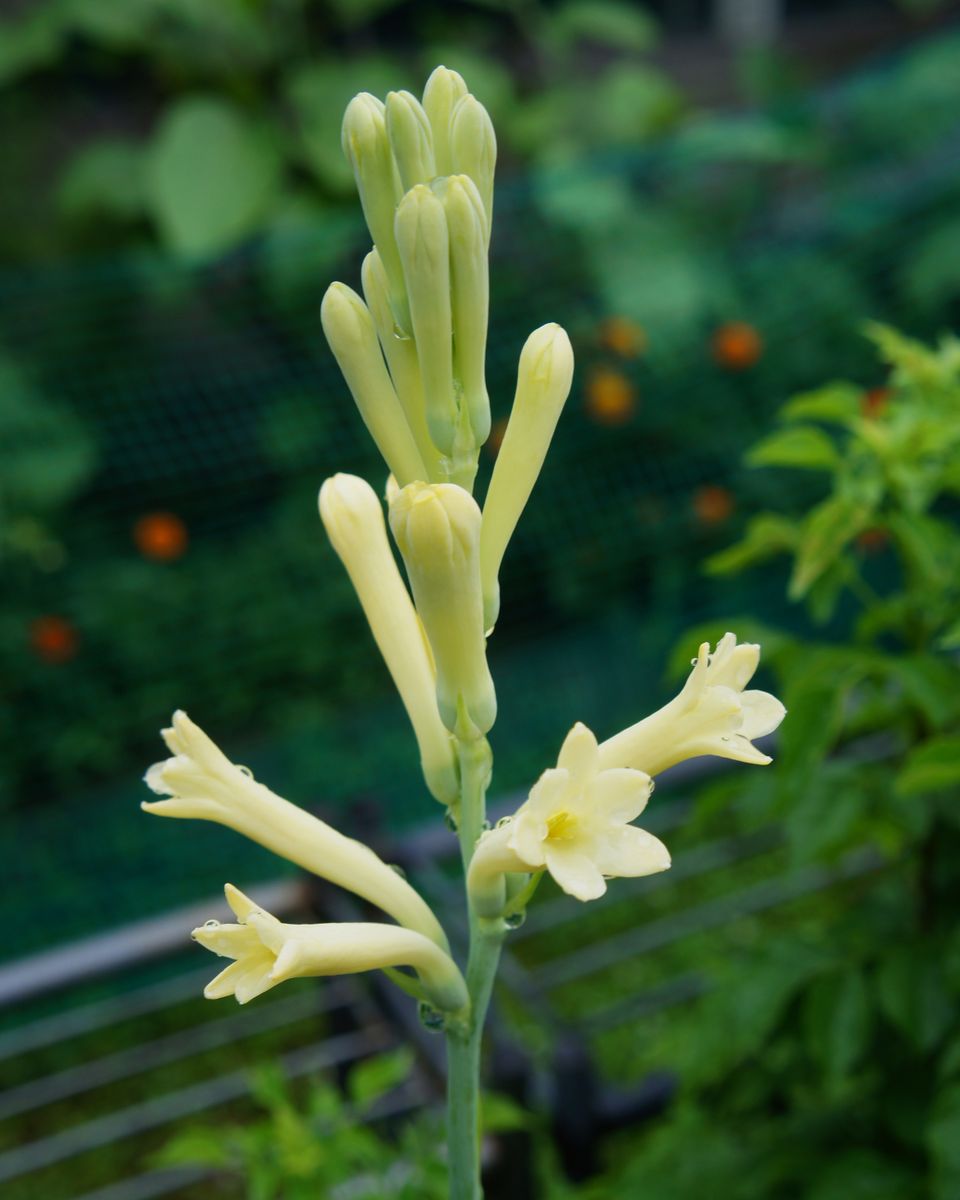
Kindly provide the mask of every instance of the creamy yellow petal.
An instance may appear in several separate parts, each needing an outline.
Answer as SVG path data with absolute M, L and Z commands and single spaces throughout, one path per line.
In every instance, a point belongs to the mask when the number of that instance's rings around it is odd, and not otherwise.
M 545 851 L 547 868 L 554 879 L 564 892 L 582 901 L 594 900 L 604 894 L 607 885 L 600 870 L 588 855 L 578 850 L 559 844 L 548 842 Z

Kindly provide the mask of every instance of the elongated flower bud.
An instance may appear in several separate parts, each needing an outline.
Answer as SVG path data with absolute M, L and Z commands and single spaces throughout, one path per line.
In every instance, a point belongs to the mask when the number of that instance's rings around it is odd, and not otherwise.
M 408 192 L 397 209 L 395 228 L 408 297 L 424 395 L 427 424 L 434 444 L 446 455 L 452 454 L 457 430 L 457 408 L 453 389 L 452 326 L 448 230 L 443 204 L 427 185 L 418 185 Z
M 436 171 L 438 175 L 450 175 L 453 171 L 450 138 L 452 112 L 457 102 L 468 93 L 467 85 L 458 72 L 439 65 L 428 78 L 423 95 L 423 107 L 430 123 L 433 142 Z
M 428 183 L 437 175 L 430 123 L 425 112 L 416 97 L 405 91 L 388 93 L 386 101 L 386 128 L 399 173 L 403 191 L 407 192 L 416 185 Z
M 506 432 L 500 447 L 484 506 L 481 539 L 481 570 L 486 630 L 493 628 L 499 611 L 499 571 L 506 548 L 539 474 L 572 382 L 573 354 L 568 336 L 559 325 L 551 323 L 536 329 L 527 340 L 520 355 L 516 393 Z
M 479 568 L 480 511 L 470 494 L 455 484 L 413 484 L 401 489 L 390 508 L 390 525 L 405 562 L 417 608 L 434 655 L 437 672 L 437 697 L 441 717 L 446 727 L 464 739 L 488 732 L 496 717 L 496 696 L 486 660 Z
M 441 474 L 438 451 L 431 438 L 426 423 L 425 406 L 416 346 L 413 338 L 397 332 L 389 298 L 389 286 L 385 270 L 378 251 L 374 249 L 364 259 L 361 275 L 364 296 L 376 328 L 394 387 L 427 472 L 426 480 L 440 480 Z
M 396 205 L 400 198 L 395 179 L 395 169 L 387 129 L 385 109 L 381 101 L 368 93 L 360 93 L 350 101 L 344 115 L 341 138 L 343 151 L 354 173 L 365 219 L 373 241 L 379 252 L 389 281 L 391 302 L 397 320 L 406 325 L 408 319 L 401 266 L 395 240 L 394 219 Z
M 476 445 L 482 445 L 490 432 L 490 406 L 485 380 L 485 360 L 489 304 L 488 243 L 486 216 L 480 194 L 468 175 L 456 175 L 437 181 L 434 188 L 444 204 L 449 234 L 454 371 L 469 411 L 470 423 Z
M 383 359 L 372 317 L 361 299 L 352 289 L 341 283 L 334 283 L 327 290 L 321 308 L 321 320 L 326 337 L 365 424 L 388 466 L 401 483 L 425 478 L 426 470 Z
M 452 741 L 438 714 L 434 671 L 419 621 L 389 545 L 381 503 L 372 488 L 361 478 L 340 473 L 325 481 L 319 493 L 319 512 L 333 547 L 346 568 L 376 642 L 401 697 L 417 738 L 424 778 L 434 798 L 447 805 L 453 803 L 459 792 Z
M 471 93 L 457 101 L 452 114 L 450 139 L 452 167 L 453 171 L 471 176 L 478 189 L 487 215 L 488 238 L 492 220 L 494 178 L 497 154 L 497 146 L 495 132 L 489 115 L 484 107 Z
M 412 930 L 379 923 L 353 922 L 299 925 L 281 922 L 228 883 L 224 892 L 237 921 L 236 925 L 210 921 L 192 931 L 193 939 L 217 955 L 235 960 L 206 986 L 203 993 L 209 1000 L 234 995 L 241 1005 L 290 978 L 339 975 L 404 965 L 414 967 L 430 1000 L 442 1011 L 463 1012 L 469 999 L 462 975 L 450 956 L 429 939 Z
M 208 820 L 230 827 L 308 871 L 350 891 L 382 909 L 402 925 L 419 932 L 447 951 L 447 940 L 433 912 L 415 890 L 365 844 L 346 837 L 322 821 L 256 782 L 250 773 L 231 762 L 199 727 L 181 711 L 176 711 L 171 728 L 162 730 L 162 736 L 173 757 L 150 767 L 144 779 L 150 790 L 166 798 L 141 804 L 144 810 L 161 816 Z

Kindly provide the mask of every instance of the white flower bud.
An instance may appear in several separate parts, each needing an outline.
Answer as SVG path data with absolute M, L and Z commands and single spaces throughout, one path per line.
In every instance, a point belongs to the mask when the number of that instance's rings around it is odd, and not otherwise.
M 429 120 L 432 134 L 436 171 L 440 175 L 450 175 L 453 170 L 450 142 L 451 120 L 453 109 L 458 101 L 469 92 L 466 84 L 458 72 L 439 65 L 428 78 L 423 95 L 423 107 Z
M 326 337 L 365 424 L 389 468 L 402 483 L 425 478 L 426 469 L 383 359 L 372 317 L 362 300 L 353 290 L 341 283 L 334 283 L 327 290 L 321 308 L 321 320 Z
M 325 481 L 319 495 L 319 512 L 333 547 L 346 568 L 376 642 L 401 697 L 417 738 L 424 778 L 434 798 L 449 806 L 459 794 L 453 745 L 438 713 L 434 670 L 418 618 L 388 542 L 381 503 L 372 488 L 361 478 L 340 473 Z
M 384 104 L 370 93 L 360 93 L 351 100 L 345 112 L 342 127 L 341 142 L 344 153 L 354 173 L 365 219 L 373 241 L 379 252 L 388 279 L 391 303 L 396 319 L 405 326 L 408 322 L 402 270 L 395 240 L 394 217 L 396 207 L 401 195 L 395 177 L 395 166 L 388 137 Z
M 451 119 L 450 136 L 452 168 L 455 173 L 470 175 L 478 189 L 486 211 L 488 236 L 492 221 L 494 178 L 497 154 L 497 146 L 495 132 L 489 115 L 484 107 L 471 93 L 460 99 L 455 105 Z
M 572 382 L 573 354 L 568 336 L 559 325 L 551 323 L 538 328 L 528 337 L 520 356 L 515 397 L 506 432 L 499 450 L 484 505 L 481 539 L 481 568 L 486 630 L 493 629 L 499 610 L 499 571 L 506 548 L 539 474 Z
M 439 480 L 442 476 L 439 454 L 426 425 L 425 404 L 415 341 L 397 329 L 390 304 L 388 280 L 378 251 L 374 249 L 364 259 L 361 274 L 364 297 L 374 321 L 393 384 L 426 470 L 428 480 Z
M 448 231 L 443 204 L 427 185 L 418 185 L 408 192 L 397 209 L 395 228 L 407 292 L 424 396 L 426 418 L 432 441 L 443 454 L 450 455 L 454 452 L 458 413 L 453 386 L 452 325 Z
M 466 175 L 457 175 L 438 180 L 434 186 L 444 205 L 449 233 L 454 373 L 462 391 L 462 399 L 468 407 L 470 423 L 475 443 L 479 446 L 487 439 L 490 429 L 490 406 L 485 380 L 485 361 L 489 305 L 488 238 L 483 202 L 474 182 Z
M 417 608 L 432 649 L 437 671 L 437 697 L 440 715 L 446 727 L 464 739 L 488 732 L 496 717 L 496 696 L 486 660 L 479 568 L 480 511 L 470 494 L 455 484 L 412 484 L 400 490 L 390 509 L 390 526 L 403 556 Z
M 416 97 L 405 91 L 388 93 L 386 101 L 386 128 L 399 173 L 403 192 L 407 192 L 416 185 L 429 183 L 437 174 L 435 163 L 431 127 L 426 114 Z

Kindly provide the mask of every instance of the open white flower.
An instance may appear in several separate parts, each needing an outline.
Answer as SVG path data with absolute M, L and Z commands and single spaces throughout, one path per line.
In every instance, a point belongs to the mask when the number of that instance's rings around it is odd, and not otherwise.
M 645 808 L 652 788 L 648 774 L 628 768 L 602 769 L 596 739 L 586 726 L 578 722 L 565 739 L 556 767 L 545 771 L 515 815 L 481 838 L 469 868 L 468 887 L 474 907 L 481 916 L 496 916 L 503 908 L 503 876 L 507 873 L 534 871 L 546 868 L 565 892 L 583 901 L 597 898 L 606 891 L 606 877 L 636 877 L 668 869 L 671 857 L 665 846 L 651 834 L 630 824 Z
M 680 693 L 659 711 L 600 744 L 601 768 L 632 767 L 654 775 L 683 760 L 708 754 L 763 766 L 772 759 L 754 746 L 752 741 L 777 729 L 787 710 L 772 694 L 757 690 L 744 690 L 758 667 L 761 646 L 754 644 L 738 644 L 734 634 L 727 632 L 711 655 L 709 643 L 701 644 L 692 671 Z
M 162 736 L 173 757 L 149 767 L 144 780 L 153 792 L 168 798 L 141 804 L 143 810 L 162 816 L 209 820 L 232 828 L 303 868 L 370 901 L 407 928 L 418 931 L 446 950 L 448 942 L 434 913 L 414 889 L 366 845 L 341 834 L 316 817 L 270 791 L 247 771 L 231 762 L 212 741 L 182 710 L 174 714 L 172 728 L 162 730 Z
M 387 967 L 408 966 L 414 967 L 428 996 L 437 1007 L 452 1012 L 463 1010 L 469 1001 L 461 973 L 449 955 L 420 933 L 395 926 L 375 923 L 329 923 L 304 925 L 284 923 L 260 908 L 234 886 L 226 884 L 225 896 L 239 923 L 226 925 L 213 920 L 191 932 L 194 939 L 213 953 L 236 960 L 208 984 L 203 993 L 209 1000 L 234 995 L 239 1003 L 245 1003 L 289 978 L 346 974 Z

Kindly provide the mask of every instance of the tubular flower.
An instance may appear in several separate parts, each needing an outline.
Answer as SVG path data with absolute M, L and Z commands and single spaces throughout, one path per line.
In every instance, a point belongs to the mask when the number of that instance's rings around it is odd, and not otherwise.
M 321 320 L 325 335 L 362 418 L 389 469 L 404 483 L 423 478 L 426 470 L 402 405 L 398 397 L 383 358 L 373 317 L 361 298 L 349 286 L 335 282 L 328 288 L 321 306 Z
M 491 630 L 499 612 L 499 569 L 508 544 L 538 477 L 571 385 L 574 365 L 573 353 L 568 336 L 559 325 L 550 322 L 531 333 L 521 351 L 514 404 L 499 451 L 484 505 L 481 538 L 481 567 L 485 628 Z
M 217 955 L 235 960 L 203 989 L 207 999 L 219 999 L 233 994 L 241 1005 L 290 978 L 347 974 L 387 967 L 410 966 L 415 969 L 431 1002 L 444 1011 L 456 1012 L 465 1008 L 469 1000 L 461 973 L 449 955 L 420 933 L 395 926 L 368 922 L 304 925 L 284 923 L 265 911 L 231 884 L 225 885 L 226 898 L 239 923 L 226 925 L 213 920 L 192 931 L 192 938 Z
M 709 643 L 701 644 L 692 671 L 680 693 L 659 711 L 602 743 L 599 750 L 602 768 L 627 767 L 645 770 L 652 776 L 685 759 L 710 755 L 763 766 L 772 760 L 751 743 L 778 728 L 786 712 L 781 702 L 768 692 L 744 689 L 756 671 L 761 653 L 759 644 L 738 644 L 734 634 L 727 632 L 711 655 Z
M 405 563 L 417 610 L 429 640 L 437 670 L 437 701 L 443 725 L 463 738 L 473 738 L 490 730 L 496 715 L 496 693 L 487 664 L 480 583 L 479 553 L 481 513 L 471 494 L 455 484 L 427 484 L 415 482 L 397 492 L 390 505 L 390 526 Z
M 413 888 L 363 843 L 346 837 L 322 821 L 256 782 L 248 771 L 232 763 L 197 725 L 182 711 L 175 712 L 172 726 L 161 733 L 173 757 L 149 767 L 144 780 L 152 791 L 167 798 L 142 804 L 143 810 L 163 816 L 210 820 L 234 829 L 304 869 L 354 893 L 385 911 L 403 926 L 420 932 L 446 951 L 446 936 L 431 909 Z
M 436 698 L 435 671 L 419 620 L 388 543 L 382 506 L 373 489 L 361 478 L 340 473 L 325 481 L 319 493 L 319 511 L 332 545 L 347 570 L 374 637 L 403 702 L 417 738 L 423 774 L 432 795 L 443 804 L 452 804 L 459 792 L 452 741 L 439 716 Z
M 504 906 L 504 874 L 547 869 L 564 892 L 584 901 L 597 898 L 606 891 L 606 877 L 641 877 L 670 867 L 670 853 L 655 836 L 630 824 L 645 808 L 652 788 L 650 777 L 641 771 L 620 767 L 603 769 L 594 733 L 578 722 L 565 739 L 556 767 L 544 772 L 514 816 L 481 838 L 469 868 L 468 887 L 472 903 L 480 916 L 494 917 Z

